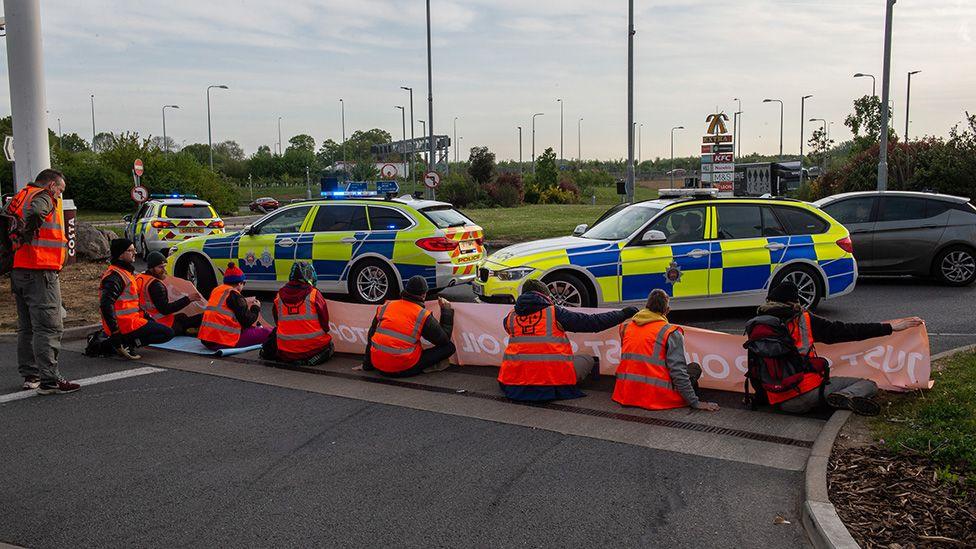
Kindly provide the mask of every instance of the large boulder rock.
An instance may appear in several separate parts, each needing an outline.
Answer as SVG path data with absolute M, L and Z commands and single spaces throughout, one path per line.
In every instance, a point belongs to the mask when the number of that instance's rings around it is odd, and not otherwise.
M 114 234 L 100 229 L 86 222 L 77 222 L 75 248 L 78 259 L 84 261 L 102 261 L 110 258 L 110 238 L 106 233 L 114 237 Z

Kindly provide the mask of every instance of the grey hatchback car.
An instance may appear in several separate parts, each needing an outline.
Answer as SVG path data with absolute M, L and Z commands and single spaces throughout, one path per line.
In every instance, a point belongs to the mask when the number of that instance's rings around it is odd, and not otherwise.
M 840 193 L 814 203 L 850 231 L 860 274 L 931 276 L 950 286 L 965 286 L 976 280 L 976 210 L 968 198 L 929 193 L 902 191 Z

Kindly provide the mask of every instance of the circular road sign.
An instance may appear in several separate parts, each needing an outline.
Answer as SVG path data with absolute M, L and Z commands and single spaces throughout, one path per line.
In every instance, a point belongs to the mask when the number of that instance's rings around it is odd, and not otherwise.
M 143 162 L 139 159 L 135 159 L 133 166 L 133 170 L 136 176 L 142 177 L 144 171 L 144 167 Z
M 424 174 L 424 185 L 429 188 L 434 189 L 439 185 L 441 177 L 437 172 L 433 171 L 429 171 Z
M 131 198 L 136 202 L 141 204 L 147 200 L 149 196 L 149 193 L 146 187 L 140 185 L 133 187 L 130 193 Z
M 394 164 L 388 163 L 383 165 L 381 172 L 382 176 L 388 178 L 395 178 L 398 173 L 398 169 Z

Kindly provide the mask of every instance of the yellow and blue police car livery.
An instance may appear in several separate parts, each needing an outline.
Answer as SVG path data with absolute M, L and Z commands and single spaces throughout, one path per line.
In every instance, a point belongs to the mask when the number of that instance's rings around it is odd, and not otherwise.
M 361 302 L 378 303 L 396 294 L 406 280 L 415 275 L 423 276 L 431 288 L 438 289 L 469 282 L 477 276 L 476 268 L 484 253 L 481 228 L 446 203 L 404 197 L 393 199 L 312 200 L 291 205 L 272 212 L 240 232 L 218 237 L 192 239 L 173 247 L 170 267 L 177 276 L 192 279 L 204 292 L 215 284 L 229 261 L 236 262 L 246 275 L 248 287 L 254 289 L 275 290 L 286 282 L 292 266 L 297 261 L 310 262 L 318 273 L 318 289 L 328 293 L 350 293 Z
M 643 303 L 651 289 L 662 289 L 675 298 L 672 303 L 675 309 L 757 305 L 762 302 L 770 285 L 786 279 L 797 284 L 807 305 L 814 306 L 822 299 L 840 296 L 854 289 L 857 271 L 847 230 L 816 207 L 802 202 L 784 199 L 683 198 L 654 200 L 615 208 L 616 212 L 580 235 L 535 241 L 508 247 L 485 259 L 473 288 L 481 301 L 512 303 L 526 279 L 544 280 L 558 301 L 571 306 L 589 306 Z M 603 228 L 606 223 L 619 225 L 623 232 L 616 234 Z
M 142 204 L 134 216 L 126 218 L 128 223 L 125 229 L 125 236 L 132 240 L 138 252 L 143 255 L 153 251 L 166 251 L 177 242 L 203 235 L 218 235 L 224 233 L 224 223 L 209 203 L 193 195 L 173 194 L 154 195 L 150 195 L 150 200 Z

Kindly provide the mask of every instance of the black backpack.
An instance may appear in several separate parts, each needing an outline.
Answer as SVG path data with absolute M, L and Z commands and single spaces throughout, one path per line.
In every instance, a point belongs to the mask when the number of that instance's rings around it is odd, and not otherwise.
M 796 391 L 805 373 L 818 373 L 822 378 L 819 390 L 822 401 L 824 387 L 829 379 L 829 363 L 821 357 L 808 357 L 800 354 L 785 323 L 778 318 L 770 315 L 760 315 L 750 320 L 746 325 L 745 332 L 748 340 L 742 345 L 747 351 L 747 372 L 744 384 L 745 400 L 754 410 L 760 405 L 769 403 L 766 393 L 781 393 Z
M 0 210 L 0 275 L 6 275 L 12 270 L 15 252 L 24 242 L 28 242 L 33 239 L 33 235 L 26 235 L 24 220 L 18 215 L 12 212 L 17 211 L 23 204 L 13 204 L 13 196 L 7 195 L 0 198 L 1 205 Z

